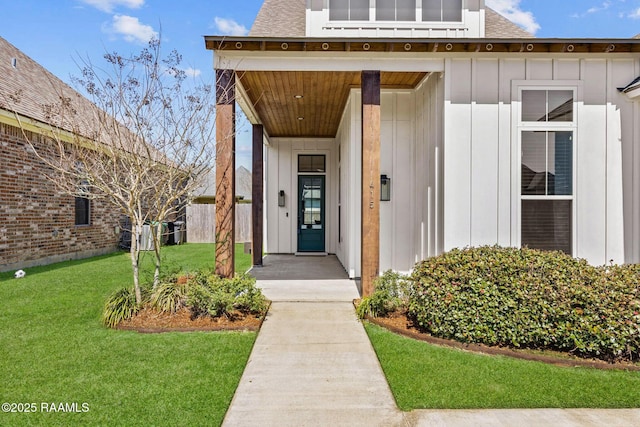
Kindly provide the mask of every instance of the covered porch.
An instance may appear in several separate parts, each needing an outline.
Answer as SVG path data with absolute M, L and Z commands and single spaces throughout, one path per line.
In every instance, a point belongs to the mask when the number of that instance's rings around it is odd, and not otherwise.
M 261 254 L 265 246 L 268 253 L 305 253 L 307 249 L 300 244 L 299 236 L 307 230 L 322 230 L 323 244 L 317 252 L 335 253 L 351 278 L 360 277 L 364 296 L 372 291 L 373 281 L 381 272 L 380 202 L 381 176 L 385 174 L 381 169 L 381 94 L 386 91 L 413 91 L 432 73 L 442 72 L 445 63 L 441 60 L 407 58 L 405 54 L 389 54 L 376 47 L 375 60 L 366 55 L 356 60 L 345 51 L 321 52 L 327 46 L 319 45 L 319 53 L 287 51 L 289 44 L 284 42 L 269 50 L 263 43 L 256 47 L 244 41 L 230 44 L 228 40 L 207 37 L 207 47 L 215 52 L 215 64 L 218 74 L 217 88 L 220 112 L 231 106 L 219 98 L 231 97 L 238 103 L 252 124 L 254 193 L 253 236 L 254 265 L 263 265 Z M 217 170 L 234 171 L 227 165 L 233 158 L 223 152 L 235 150 L 234 144 L 221 143 L 222 139 L 234 140 L 233 114 L 218 114 L 218 129 L 227 129 L 218 139 Z M 322 214 L 309 223 L 306 218 L 311 210 L 310 203 L 321 203 L 308 197 L 322 184 Z M 226 184 L 224 176 L 218 182 L 217 190 L 228 194 L 216 196 L 218 201 L 232 200 L 232 185 Z M 301 166 L 303 162 L 315 162 L 314 156 L 322 158 L 326 168 L 309 170 Z M 223 221 L 217 220 L 216 236 L 233 235 Z M 338 137 L 346 117 L 360 129 L 351 126 L 346 137 Z M 216 259 L 227 260 L 234 256 L 228 253 L 234 247 L 220 244 L 228 250 Z M 344 155 L 347 143 L 355 147 L 347 160 Z M 348 236 L 343 236 L 349 219 L 353 222 Z M 303 183 L 303 177 L 318 179 Z M 231 174 L 226 181 L 231 184 L 234 179 Z M 359 268 L 351 267 L 355 259 Z M 346 203 L 354 204 L 350 210 Z

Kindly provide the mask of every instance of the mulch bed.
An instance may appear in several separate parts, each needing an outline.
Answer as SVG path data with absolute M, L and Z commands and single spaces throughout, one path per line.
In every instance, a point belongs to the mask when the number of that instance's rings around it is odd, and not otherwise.
M 467 344 L 445 339 L 434 337 L 419 330 L 403 312 L 394 312 L 383 318 L 366 318 L 370 322 L 393 332 L 407 337 L 427 342 L 436 345 L 450 347 L 472 352 L 493 355 L 498 355 L 568 367 L 585 367 L 610 370 L 640 371 L 640 365 L 629 363 L 608 363 L 600 360 L 575 358 L 566 353 L 558 353 L 550 351 L 546 351 L 542 354 L 528 350 L 519 350 L 508 348 L 487 346 L 480 344 Z
M 247 315 L 240 312 L 235 312 L 229 317 L 223 316 L 218 318 L 202 317 L 192 319 L 190 311 L 184 308 L 174 314 L 170 313 L 163 313 L 148 309 L 143 309 L 131 319 L 120 323 L 117 328 L 123 330 L 132 330 L 144 333 L 183 332 L 212 331 L 259 331 L 265 316 L 257 317 L 254 315 Z

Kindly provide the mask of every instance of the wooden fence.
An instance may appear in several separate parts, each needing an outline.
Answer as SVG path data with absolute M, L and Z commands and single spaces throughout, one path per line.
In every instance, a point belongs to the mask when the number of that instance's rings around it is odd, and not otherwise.
M 216 206 L 213 204 L 194 204 L 187 206 L 186 219 L 187 242 L 194 243 L 215 243 L 215 210 Z M 251 210 L 252 204 L 236 204 L 236 226 L 235 237 L 236 243 L 240 243 L 251 242 Z

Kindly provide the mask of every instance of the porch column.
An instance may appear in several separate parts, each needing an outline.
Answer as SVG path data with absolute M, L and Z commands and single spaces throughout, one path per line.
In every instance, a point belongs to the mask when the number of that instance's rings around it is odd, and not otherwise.
M 216 69 L 216 76 L 216 194 L 215 198 L 216 210 L 215 238 L 216 242 L 215 253 L 215 271 L 218 276 L 229 278 L 234 276 L 235 217 L 235 71 L 226 69 Z
M 362 181 L 361 256 L 361 283 L 363 296 L 370 296 L 373 292 L 373 281 L 379 276 L 380 232 L 380 128 L 381 124 L 380 113 L 380 71 L 362 71 L 361 76 L 362 100 Z
M 252 162 L 252 257 L 254 266 L 263 266 L 262 252 L 263 248 L 263 202 L 264 198 L 263 183 L 263 125 L 257 124 L 252 125 L 253 139 Z

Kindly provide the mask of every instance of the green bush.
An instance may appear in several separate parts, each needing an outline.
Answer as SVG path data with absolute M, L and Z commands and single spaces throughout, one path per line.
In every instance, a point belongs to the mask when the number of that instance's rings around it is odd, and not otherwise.
M 267 310 L 267 301 L 260 289 L 255 286 L 255 279 L 247 275 L 238 275 L 229 279 L 223 279 L 213 274 L 202 273 L 195 276 L 189 283 L 186 304 L 190 307 L 193 316 L 211 315 L 215 317 L 224 315 L 228 316 L 235 310 L 247 313 L 262 314 Z
M 374 291 L 370 296 L 363 298 L 356 308 L 356 312 L 359 318 L 363 319 L 368 316 L 373 317 L 382 317 L 393 311 L 407 309 L 408 298 L 412 282 L 405 276 L 399 273 L 388 270 L 381 276 L 375 279 L 374 284 Z
M 103 313 L 103 324 L 108 327 L 116 327 L 121 321 L 129 319 L 139 311 L 141 307 L 147 307 L 157 311 L 174 313 L 181 309 L 186 307 L 191 311 L 192 317 L 208 316 L 215 317 L 225 316 L 231 317 L 235 311 L 247 314 L 263 315 L 267 311 L 268 303 L 262 292 L 255 284 L 255 279 L 247 275 L 238 275 L 230 279 L 223 279 L 209 271 L 200 271 L 188 276 L 175 273 L 163 278 L 163 282 L 152 291 L 147 287 L 143 288 L 143 303 L 140 307 L 135 304 L 135 295 L 132 289 L 125 288 L 112 295 L 105 305 Z
M 411 277 L 414 290 L 410 293 L 408 314 L 418 326 L 435 336 L 471 343 L 527 348 L 553 349 L 606 360 L 638 360 L 640 344 L 640 266 L 617 266 L 593 267 L 583 260 L 576 259 L 559 252 L 544 252 L 535 250 L 491 247 L 482 247 L 454 251 L 418 263 Z
M 136 302 L 135 292 L 133 288 L 122 288 L 111 295 L 106 302 L 103 311 L 102 322 L 105 326 L 113 328 L 117 326 L 122 321 L 130 319 L 139 311 L 139 307 Z
M 178 281 L 167 281 L 158 285 L 151 295 L 150 299 L 150 303 L 152 307 L 161 312 L 167 312 L 174 313 L 184 306 L 187 295 L 187 285 L 179 283 Z

